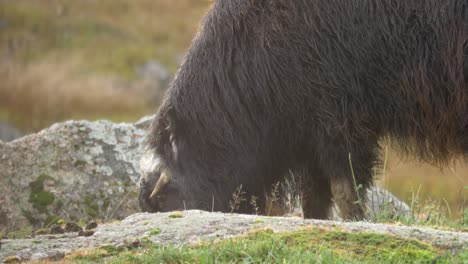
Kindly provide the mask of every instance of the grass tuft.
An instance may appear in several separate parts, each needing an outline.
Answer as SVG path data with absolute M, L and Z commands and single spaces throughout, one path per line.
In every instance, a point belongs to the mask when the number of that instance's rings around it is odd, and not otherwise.
M 432 263 L 465 263 L 468 259 L 468 253 L 464 251 L 452 252 L 446 249 L 433 247 L 422 242 L 410 239 L 404 239 L 388 235 L 369 233 L 347 233 L 339 231 L 320 229 L 309 229 L 287 233 L 275 233 L 269 230 L 252 233 L 242 237 L 218 242 L 212 242 L 186 247 L 180 247 L 155 245 L 146 240 L 139 249 L 126 250 L 109 255 L 108 250 L 104 253 L 99 250 L 89 252 L 86 258 L 67 257 L 66 261 L 81 263 L 92 260 L 98 263 L 245 263 Z
M 171 213 L 171 215 L 170 213 L 168 217 L 171 218 L 183 218 L 184 216 L 183 212 L 181 211 L 175 211 Z

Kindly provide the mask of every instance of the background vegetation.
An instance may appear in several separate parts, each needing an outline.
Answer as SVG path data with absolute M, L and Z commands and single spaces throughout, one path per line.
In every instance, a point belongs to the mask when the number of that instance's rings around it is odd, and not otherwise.
M 117 0 L 105 0 L 101 1 L 85 0 L 76 1 L 70 0 L 18 0 L 12 1 L 0 0 L 0 88 L 0 118 L 13 124 L 24 131 L 37 131 L 55 122 L 72 118 L 81 118 L 92 119 L 105 118 L 117 121 L 133 121 L 146 114 L 153 113 L 157 105 L 148 105 L 137 88 L 139 84 L 136 70 L 149 60 L 157 60 L 174 72 L 182 55 L 188 47 L 201 17 L 210 4 L 207 0 L 137 0 L 133 1 Z
M 138 89 L 141 84 L 136 69 L 149 60 L 158 60 L 173 73 L 198 28 L 198 23 L 210 4 L 211 0 L 82 0 L 78 1 L 70 0 L 0 0 L 0 121 L 6 121 L 26 132 L 37 131 L 55 122 L 70 119 L 108 119 L 116 121 L 134 121 L 144 115 L 154 112 L 157 106 L 147 103 L 143 92 Z M 381 184 L 416 208 L 430 207 L 450 217 L 462 217 L 466 206 L 468 178 L 468 168 L 465 162 L 456 162 L 443 169 L 422 165 L 412 161 L 400 161 L 390 149 L 384 171 L 379 171 Z M 432 217 L 426 214 L 420 216 L 428 218 Z

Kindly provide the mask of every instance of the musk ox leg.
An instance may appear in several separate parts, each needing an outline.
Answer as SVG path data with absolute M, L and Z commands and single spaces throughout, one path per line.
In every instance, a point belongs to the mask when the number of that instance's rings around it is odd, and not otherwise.
M 304 175 L 307 177 L 303 177 L 301 184 L 302 193 L 301 194 L 301 198 L 303 213 L 304 218 L 325 219 L 329 218 L 329 215 L 332 203 L 332 196 L 331 185 L 329 179 L 320 177 L 311 177 L 312 175 Z
M 366 188 L 358 186 L 364 186 L 357 184 L 357 187 L 351 179 L 351 181 L 347 178 L 334 178 L 332 181 L 332 190 L 334 203 L 338 206 L 340 213 L 341 217 L 345 220 L 360 220 L 364 218 L 365 211 L 364 210 L 364 204 L 366 195 Z
M 304 165 L 299 166 L 292 171 L 295 178 L 297 180 L 301 204 L 304 218 L 328 219 L 332 203 L 332 199 L 331 184 L 328 178 L 324 177 L 323 173 L 319 168 L 317 161 L 313 160 L 306 161 L 303 161 Z M 311 155 L 307 154 L 303 154 L 300 156 L 310 157 Z
M 365 218 L 365 202 L 367 190 L 372 184 L 372 175 L 373 167 L 377 164 L 379 147 L 377 140 L 373 140 L 369 137 L 364 140 L 355 140 L 361 144 L 352 145 L 344 143 L 331 146 L 323 153 L 321 165 L 326 177 L 331 180 L 331 190 L 333 197 L 333 201 L 338 208 L 342 219 L 348 221 L 357 220 L 361 220 Z
M 357 155 L 352 156 L 349 154 L 348 160 L 336 164 L 342 164 L 331 171 L 334 173 L 330 175 L 333 198 L 334 203 L 338 206 L 341 217 L 345 220 L 362 220 L 365 216 L 365 202 L 367 190 L 372 184 L 372 170 L 376 162 L 377 156 L 377 150 L 372 149 L 372 151 L 362 151 L 366 150 L 365 146 L 358 152 L 353 152 Z M 342 168 L 337 170 L 336 168 Z

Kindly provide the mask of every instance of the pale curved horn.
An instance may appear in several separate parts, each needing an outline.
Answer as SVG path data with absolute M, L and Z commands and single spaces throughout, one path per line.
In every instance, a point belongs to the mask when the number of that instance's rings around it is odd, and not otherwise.
M 171 178 L 168 173 L 167 173 L 163 171 L 160 176 L 160 177 L 153 190 L 149 197 L 152 199 L 153 199 L 157 196 L 160 191 L 171 179 Z

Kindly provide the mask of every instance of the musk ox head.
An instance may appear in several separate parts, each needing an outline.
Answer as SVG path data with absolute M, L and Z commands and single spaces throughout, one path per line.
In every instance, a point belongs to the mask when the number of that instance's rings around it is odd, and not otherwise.
M 181 192 L 181 189 L 172 177 L 172 173 L 165 169 L 160 160 L 152 153 L 148 150 L 146 151 L 141 160 L 141 170 L 142 176 L 140 182 L 139 205 L 143 212 L 163 212 L 184 209 L 184 204 Z
M 177 158 L 177 149 L 174 137 L 174 126 L 170 120 L 171 111 L 161 111 L 156 116 L 152 125 L 152 132 L 147 142 L 149 146 L 145 151 L 140 162 L 140 167 L 142 175 L 140 182 L 139 204 L 141 209 L 146 212 L 163 212 L 184 209 L 184 203 L 182 183 L 177 181 L 178 178 L 174 170 L 169 169 L 170 164 L 173 164 Z M 160 159 L 161 155 L 168 159 Z

